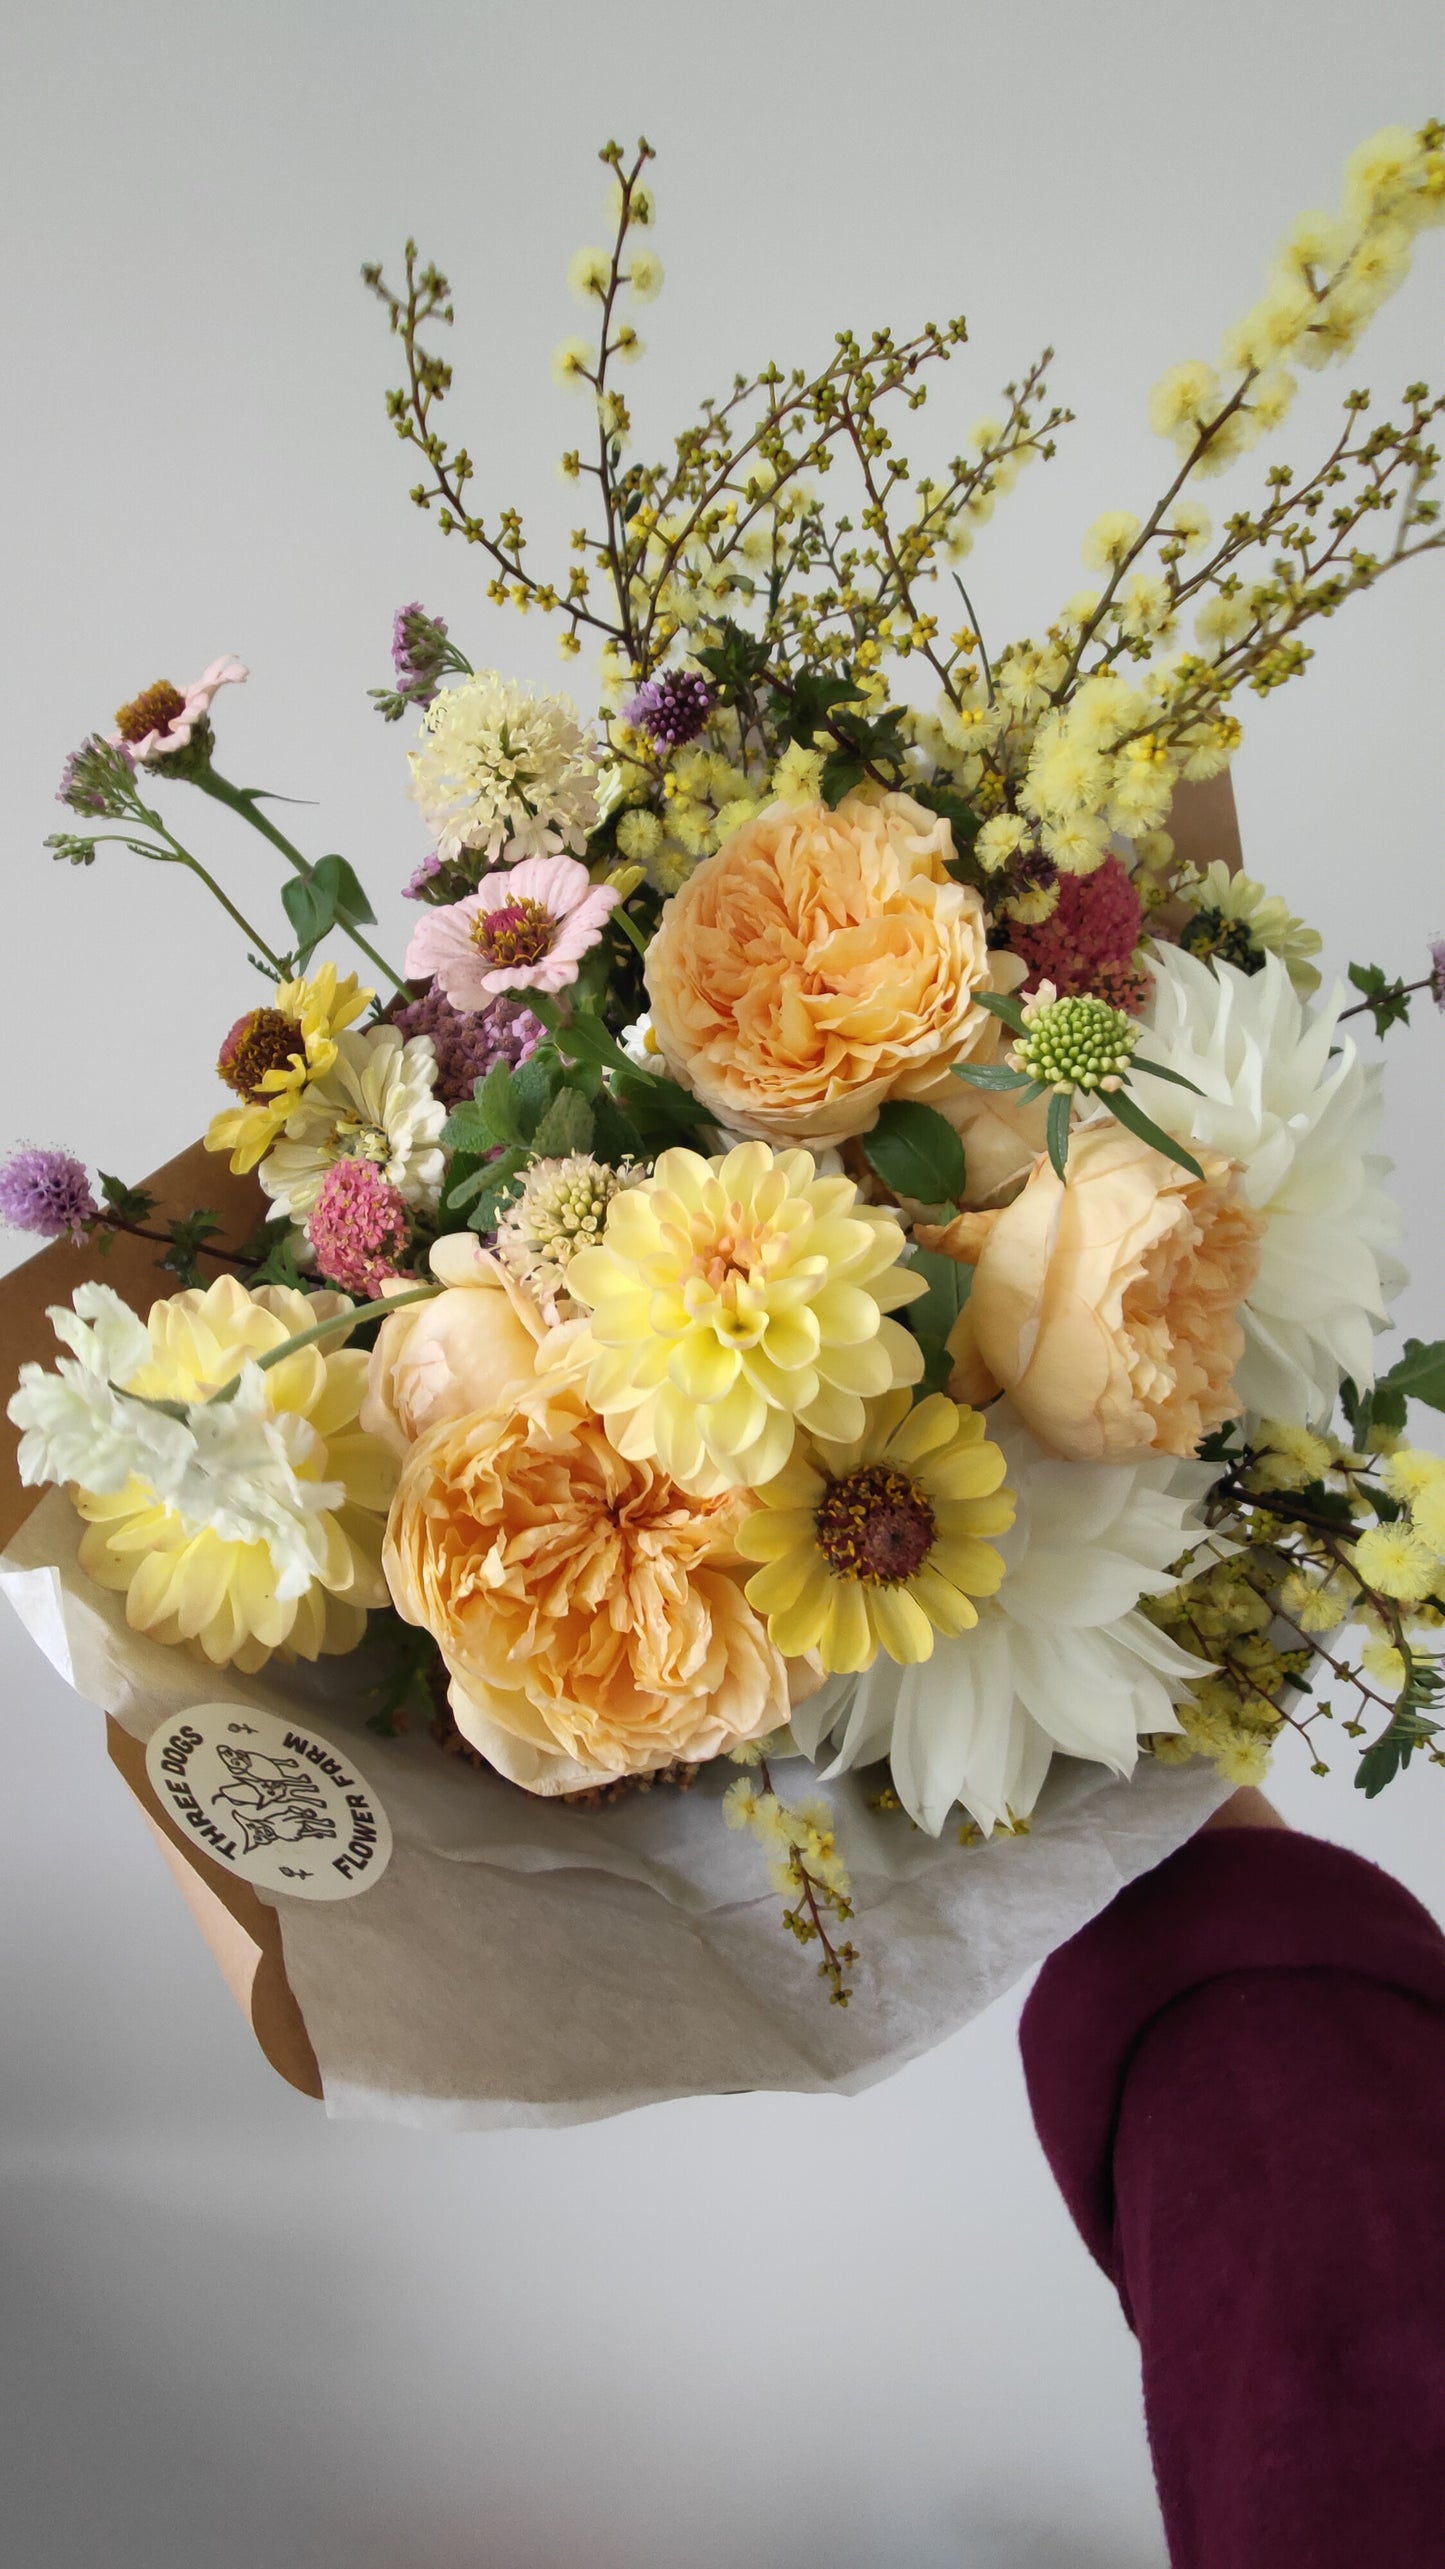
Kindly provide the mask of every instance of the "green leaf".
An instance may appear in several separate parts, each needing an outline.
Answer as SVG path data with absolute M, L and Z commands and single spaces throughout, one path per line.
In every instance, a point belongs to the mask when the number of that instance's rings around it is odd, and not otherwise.
M 955 1063 L 952 1067 L 954 1075 L 973 1087 L 990 1091 L 1004 1091 L 1034 1086 L 1028 1074 L 1000 1064 L 978 1066 Z
M 853 750 L 840 748 L 833 751 L 824 762 L 820 780 L 823 799 L 833 809 L 863 781 L 866 770 L 863 762 Z
M 1381 1417 L 1379 1396 L 1383 1393 L 1421 1400 L 1433 1408 L 1445 1410 L 1445 1341 L 1425 1343 L 1412 1338 L 1406 1341 L 1403 1354 L 1376 1385 L 1373 1398 L 1375 1424 L 1389 1424 Z
M 515 1146 L 487 1164 L 476 1173 L 475 1196 L 468 1218 L 468 1227 L 480 1233 L 494 1230 L 502 1202 L 515 1191 L 515 1182 L 525 1171 L 530 1155 L 525 1146 Z M 455 1201 L 472 1193 L 473 1181 L 467 1180 L 457 1191 Z
M 296 940 L 298 962 L 303 962 L 334 924 L 335 907 L 308 876 L 289 876 L 282 886 L 282 901 Z
M 594 1126 L 593 1109 L 577 1089 L 565 1086 L 558 1089 L 536 1126 L 530 1140 L 534 1154 L 543 1157 L 564 1157 L 572 1153 L 589 1153 L 592 1146 Z
M 967 1173 L 964 1148 L 957 1132 L 937 1110 L 913 1101 L 891 1100 L 882 1107 L 873 1129 L 861 1137 L 863 1151 L 871 1166 L 896 1195 L 920 1200 L 929 1204 L 955 1203 L 963 1191 Z
M 474 1091 L 474 1104 L 483 1126 L 486 1139 L 495 1145 L 504 1146 L 522 1141 L 528 1137 L 529 1123 L 523 1112 L 520 1088 L 507 1064 L 500 1060 L 493 1063 Z
M 644 1155 L 642 1136 L 637 1126 L 618 1104 L 611 1092 L 604 1086 L 592 1104 L 594 1127 L 592 1148 L 595 1155 L 606 1164 L 615 1168 L 626 1162 L 640 1160 Z
M 948 820 L 958 851 L 963 852 L 970 848 L 982 825 L 981 816 L 957 793 L 935 784 L 931 785 L 914 785 L 911 789 L 914 799 L 936 815 Z
M 311 881 L 333 904 L 333 916 L 343 909 L 355 924 L 375 924 L 375 913 L 351 865 L 338 854 L 328 854 L 311 869 Z
M 914 1394 L 915 1399 L 926 1397 L 931 1393 L 945 1391 L 953 1370 L 953 1360 L 943 1340 L 919 1337 L 924 1360 L 924 1370 Z
M 1355 1785 L 1369 1798 L 1374 1798 L 1407 1766 L 1417 1747 L 1423 1747 L 1438 1735 L 1439 1726 L 1418 1711 L 1403 1704 L 1397 1706 L 1390 1722 L 1381 1736 L 1362 1753 L 1355 1774 Z
M 1023 1005 L 1017 998 L 1000 992 L 975 990 L 973 996 L 975 1003 L 1010 1026 L 1017 1033 L 1025 1032 Z
M 582 1010 L 568 1019 L 564 1019 L 555 999 L 538 992 L 528 992 L 527 1007 L 548 1029 L 558 1050 L 568 1059 L 576 1061 L 595 1061 L 612 1070 L 632 1071 L 635 1067 L 597 1015 Z
M 1204 1173 L 1197 1160 L 1150 1119 L 1124 1089 L 1099 1093 L 1100 1102 L 1134 1135 L 1202 1180 Z
M 938 1251 L 916 1248 L 908 1263 L 909 1271 L 927 1279 L 928 1292 L 904 1308 L 901 1317 L 919 1340 L 944 1342 L 969 1298 L 974 1274 L 973 1268 Z
M 1179 1086 L 1196 1095 L 1204 1094 L 1197 1085 L 1183 1075 L 1173 1070 L 1136 1054 L 1131 1061 L 1131 1072 L 1140 1072 Z
M 511 1095 L 519 1128 L 519 1133 L 503 1137 L 509 1140 L 517 1138 L 531 1139 L 566 1076 L 563 1064 L 552 1045 L 539 1049 L 509 1075 Z
M 117 1219 L 129 1222 L 144 1222 L 156 1207 L 157 1199 L 145 1190 L 130 1188 L 115 1176 L 99 1171 L 103 1204 Z
M 1049 1159 L 1057 1176 L 1062 1180 L 1066 1177 L 1066 1171 L 1072 1111 L 1072 1099 L 1071 1094 L 1055 1092 L 1050 1099 L 1047 1120 L 1047 1146 Z

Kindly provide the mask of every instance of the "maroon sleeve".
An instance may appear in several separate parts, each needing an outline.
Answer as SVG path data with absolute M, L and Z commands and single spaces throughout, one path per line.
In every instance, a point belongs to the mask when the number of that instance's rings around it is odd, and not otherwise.
M 1020 2036 L 1034 2118 L 1049 2162 L 1087 2246 L 1113 2282 L 1139 2339 L 1151 2446 L 1174 2569 L 1441 2569 L 1445 2547 L 1445 1942 L 1426 1911 L 1386 1874 L 1339 1849 L 1282 1830 L 1212 1830 L 1131 1886 L 1045 1965 L 1024 2012 Z

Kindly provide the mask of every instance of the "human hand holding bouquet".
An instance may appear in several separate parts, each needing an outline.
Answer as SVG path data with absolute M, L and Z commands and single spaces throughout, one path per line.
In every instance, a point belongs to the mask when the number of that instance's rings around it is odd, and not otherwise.
M 734 1760 L 724 1816 L 757 1836 L 835 2000 L 850 1990 L 850 1876 L 827 1803 L 776 1789 L 783 1760 L 887 1768 L 878 1803 L 931 1835 L 1023 1830 L 1057 1753 L 1111 1769 L 1207 1755 L 1235 1785 L 1258 1778 L 1286 1727 L 1320 1750 L 1315 1660 L 1337 1677 L 1368 1792 L 1435 1741 L 1445 1592 L 1445 1464 L 1403 1442 L 1410 1397 L 1445 1407 L 1445 1349 L 1417 1345 L 1380 1370 L 1399 1226 L 1371 1152 L 1381 1087 L 1349 1021 L 1387 1029 L 1423 990 L 1445 1005 L 1445 954 L 1414 979 L 1370 964 L 1321 998 L 1317 936 L 1250 877 L 1182 859 L 1166 826 L 1178 790 L 1223 773 L 1241 737 L 1239 706 L 1302 672 L 1310 623 L 1443 538 L 1430 489 L 1439 401 L 1412 385 L 1398 420 L 1369 426 L 1363 393 L 1313 469 L 1277 465 L 1216 535 L 1192 488 L 1280 432 L 1298 368 L 1346 355 L 1445 205 L 1445 151 L 1438 126 L 1379 135 L 1351 160 L 1341 216 L 1298 225 L 1219 365 L 1173 366 L 1150 405 L 1177 458 L 1155 508 L 1098 517 L 1083 545 L 1092 579 L 1039 638 L 984 643 L 960 570 L 998 501 L 1068 424 L 1033 366 L 952 461 L 915 476 L 891 424 L 966 339 L 964 324 L 838 342 L 823 368 L 740 377 L 656 465 L 635 459 L 617 368 L 640 351 L 631 309 L 660 285 L 647 162 L 611 147 L 613 244 L 573 262 L 595 332 L 557 355 L 590 416 L 563 467 L 592 503 L 565 575 L 534 575 L 517 513 L 472 510 L 473 463 L 438 428 L 451 371 L 429 344 L 451 290 L 409 247 L 401 291 L 368 269 L 406 358 L 390 415 L 423 460 L 413 500 L 491 562 L 490 598 L 555 617 L 565 656 L 601 646 L 598 721 L 470 664 L 438 616 L 400 611 L 383 717 L 420 716 L 411 787 L 431 843 L 407 887 L 419 917 L 398 971 L 367 941 L 371 905 L 344 858 L 309 861 L 217 766 L 218 691 L 248 674 L 225 658 L 188 689 L 152 685 L 69 760 L 57 855 L 86 866 L 109 840 L 196 874 L 233 916 L 269 988 L 218 1035 L 221 1108 L 207 1146 L 259 1180 L 270 1217 L 244 1242 L 196 1208 L 160 1234 L 181 1290 L 141 1319 L 94 1282 L 54 1319 L 69 1355 L 15 1395 L 22 1478 L 66 1486 L 86 1524 L 81 1566 L 124 1600 L 128 1628 L 240 1672 L 353 1652 L 381 1729 L 422 1721 L 529 1795 L 590 1800 Z M 5 1218 L 51 1236 L 151 1235 L 151 1201 L 59 1152 L 24 1149 L 0 1175 Z M 175 783 L 222 802 L 284 859 L 283 924 L 253 925 L 170 825 Z M 316 954 L 335 934 L 361 951 L 370 981 Z M 841 515 L 817 491 L 831 471 L 851 486 Z

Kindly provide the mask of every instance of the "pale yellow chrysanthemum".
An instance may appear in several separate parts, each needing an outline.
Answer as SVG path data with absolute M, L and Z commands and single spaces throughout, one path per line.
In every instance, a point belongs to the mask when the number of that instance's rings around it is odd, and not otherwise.
M 124 1594 L 130 1627 L 166 1644 L 189 1643 L 214 1665 L 256 1671 L 277 1649 L 309 1659 L 357 1647 L 368 1611 L 388 1603 L 380 1562 L 382 1535 L 398 1467 L 387 1447 L 356 1424 L 371 1360 L 336 1337 L 296 1351 L 262 1374 L 253 1361 L 343 1305 L 340 1296 L 311 1297 L 280 1287 L 245 1288 L 228 1274 L 204 1290 L 186 1291 L 151 1307 L 149 1361 L 127 1374 L 126 1389 L 147 1399 L 186 1402 L 200 1446 L 177 1505 L 165 1502 L 146 1479 L 143 1455 L 122 1488 L 103 1495 L 73 1486 L 71 1494 L 87 1528 L 80 1547 L 80 1564 L 97 1583 Z M 244 1369 L 239 1400 L 207 1410 L 209 1396 Z
M 770 1480 L 788 1459 L 798 1424 L 842 1440 L 863 1433 L 866 1399 L 918 1380 L 923 1366 L 919 1344 L 888 1314 L 926 1290 L 922 1279 L 900 1264 L 905 1236 L 892 1215 L 862 1204 L 850 1179 L 818 1176 L 811 1154 L 750 1141 L 711 1161 L 683 1148 L 662 1153 L 651 1178 L 613 1197 L 602 1245 L 575 1254 L 568 1268 L 568 1292 L 588 1313 L 588 1396 L 620 1452 L 631 1459 L 656 1455 L 675 1481 L 703 1493 Z
M 1407 1521 L 1370 1527 L 1360 1536 L 1353 1549 L 1354 1565 L 1362 1581 L 1381 1595 L 1408 1604 L 1420 1603 L 1439 1579 L 1440 1564 L 1432 1548 Z
M 215 1115 L 204 1139 L 207 1150 L 231 1152 L 232 1173 L 242 1174 L 256 1167 L 273 1145 L 311 1082 L 329 1072 L 337 1061 L 337 1038 L 371 1004 L 374 994 L 350 974 L 339 981 L 335 964 L 328 960 L 311 978 L 299 978 L 279 985 L 272 1001 L 237 1021 L 223 1044 L 217 1066 L 220 1076 L 239 1093 L 241 1104 Z
M 762 1565 L 744 1591 L 785 1657 L 816 1652 L 829 1674 L 856 1672 L 871 1666 L 881 1648 L 899 1665 L 915 1664 L 931 1657 L 937 1632 L 954 1638 L 979 1620 L 973 1598 L 993 1595 L 1004 1577 L 1004 1559 L 985 1537 L 1003 1532 L 1014 1522 L 1014 1494 L 1003 1487 L 1006 1465 L 1001 1450 L 986 1440 L 983 1416 L 937 1393 L 912 1407 L 907 1391 L 896 1391 L 869 1405 L 863 1434 L 845 1444 L 814 1438 L 799 1446 L 784 1471 L 758 1491 L 759 1506 L 738 1531 L 739 1550 Z

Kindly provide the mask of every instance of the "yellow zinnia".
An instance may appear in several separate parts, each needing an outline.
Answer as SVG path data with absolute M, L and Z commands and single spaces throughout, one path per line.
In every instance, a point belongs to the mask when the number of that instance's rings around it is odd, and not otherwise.
M 883 1651 L 905 1666 L 931 1657 L 936 1631 L 953 1638 L 978 1622 L 972 1598 L 992 1595 L 1005 1575 L 1002 1556 L 984 1537 L 1004 1532 L 1014 1520 L 1015 1496 L 1004 1485 L 1005 1457 L 985 1436 L 984 1417 L 938 1393 L 913 1406 L 900 1389 L 869 1405 L 865 1432 L 851 1443 L 837 1444 L 814 1437 L 758 1495 L 758 1506 L 737 1532 L 742 1555 L 762 1565 L 747 1582 L 745 1596 L 766 1619 L 774 1646 L 791 1658 L 815 1651 L 830 1674 L 862 1671 Z
M 384 1523 L 399 1467 L 386 1444 L 357 1426 L 370 1360 L 364 1351 L 345 1348 L 340 1329 L 333 1338 L 295 1351 L 254 1379 L 265 1388 L 255 1435 L 237 1451 L 232 1475 L 244 1478 L 237 1494 L 222 1471 L 195 1485 L 198 1513 L 185 1512 L 161 1499 L 146 1478 L 145 1411 L 136 1403 L 136 1464 L 121 1489 L 103 1495 L 72 1484 L 71 1495 L 87 1527 L 80 1546 L 80 1566 L 101 1585 L 124 1594 L 129 1625 L 163 1643 L 189 1643 L 213 1664 L 254 1672 L 278 1649 L 307 1658 L 352 1650 L 362 1638 L 367 1612 L 389 1601 L 380 1563 Z M 152 1354 L 123 1387 L 146 1400 L 201 1404 L 252 1361 L 346 1304 L 340 1296 L 308 1296 L 279 1286 L 247 1289 L 227 1274 L 204 1290 L 189 1290 L 152 1306 L 146 1324 Z M 247 1515 L 266 1530 L 260 1539 L 238 1539 L 234 1527 Z M 329 1484 L 331 1504 L 306 1501 L 306 1484 Z M 245 1435 L 240 1403 L 224 1417 Z
M 843 1441 L 864 1432 L 866 1399 L 920 1379 L 923 1355 L 914 1337 L 886 1314 L 926 1290 L 924 1280 L 900 1264 L 905 1235 L 892 1215 L 861 1203 L 850 1179 L 818 1176 L 811 1154 L 751 1141 L 711 1161 L 681 1147 L 662 1153 L 650 1178 L 613 1196 L 601 1244 L 574 1253 L 567 1270 L 568 1293 L 589 1313 L 587 1391 L 617 1449 L 631 1460 L 655 1456 L 678 1484 L 702 1493 L 769 1481 L 787 1461 L 797 1426 Z
M 311 979 L 300 978 L 278 986 L 271 1004 L 248 1012 L 229 1030 L 217 1061 L 218 1074 L 242 1099 L 241 1105 L 215 1115 L 205 1137 L 207 1150 L 231 1152 L 231 1170 L 238 1175 L 253 1169 L 268 1154 L 309 1083 L 332 1068 L 337 1058 L 336 1036 L 358 1018 L 375 995 L 350 974 L 339 981 L 335 964 L 328 960 Z

